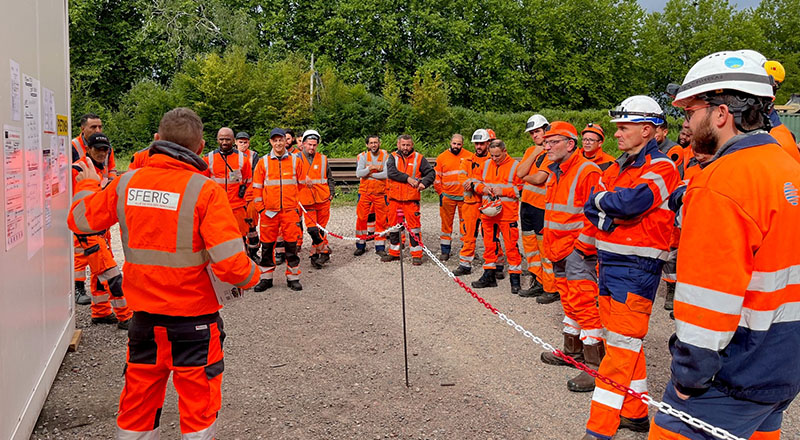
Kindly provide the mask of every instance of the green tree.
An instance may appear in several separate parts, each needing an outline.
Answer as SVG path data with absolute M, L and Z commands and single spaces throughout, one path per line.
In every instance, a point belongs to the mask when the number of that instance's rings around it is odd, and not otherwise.
M 448 106 L 449 102 L 447 86 L 443 81 L 438 73 L 416 72 L 414 79 L 411 97 L 411 128 L 415 134 L 431 141 L 436 141 L 447 138 L 451 129 L 451 116 Z

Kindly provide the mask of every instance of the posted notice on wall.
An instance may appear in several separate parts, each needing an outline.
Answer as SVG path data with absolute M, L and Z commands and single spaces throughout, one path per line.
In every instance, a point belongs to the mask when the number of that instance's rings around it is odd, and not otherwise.
M 44 240 L 44 189 L 42 159 L 41 128 L 41 112 L 40 81 L 26 74 L 23 74 L 23 109 L 24 121 L 23 130 L 23 145 L 25 153 L 25 204 L 28 259 L 32 258 L 43 246 Z
M 24 159 L 22 147 L 22 130 L 18 127 L 4 125 L 3 134 L 3 164 L 5 192 L 6 197 L 5 204 L 5 223 L 6 251 L 10 250 L 24 240 L 25 234 L 24 207 L 24 184 L 23 180 L 24 166 Z
M 71 172 L 70 168 L 71 162 L 71 152 L 66 148 L 69 144 L 68 137 L 69 132 L 68 119 L 66 115 L 56 115 L 57 125 L 58 146 L 57 150 L 58 178 L 59 183 L 58 190 L 54 195 L 60 192 L 66 191 L 68 187 L 68 181 L 70 181 Z
M 11 116 L 13 121 L 21 121 L 21 96 L 20 73 L 20 65 L 12 59 L 10 59 L 10 86 L 11 108 Z

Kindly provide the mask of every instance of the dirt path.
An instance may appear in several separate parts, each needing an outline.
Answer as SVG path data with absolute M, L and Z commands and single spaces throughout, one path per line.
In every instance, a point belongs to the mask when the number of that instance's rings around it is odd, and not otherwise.
M 502 322 L 451 281 L 430 261 L 419 267 L 405 264 L 410 388 L 405 387 L 404 379 L 399 267 L 397 263 L 381 263 L 372 250 L 362 257 L 352 257 L 353 244 L 332 239 L 333 254 L 330 266 L 320 271 L 310 268 L 306 250 L 301 261 L 303 292 L 291 293 L 278 275 L 275 288 L 250 296 L 224 310 L 226 365 L 218 438 L 223 439 L 579 439 L 583 434 L 592 393 L 578 394 L 567 392 L 565 382 L 576 370 L 543 365 L 539 360 L 541 349 Z M 85 329 L 79 352 L 67 354 L 31 439 L 106 439 L 114 436 L 114 415 L 122 382 L 126 335 L 110 326 L 90 326 L 88 306 L 78 310 L 78 327 Z M 560 304 L 540 305 L 533 300 L 510 295 L 507 278 L 496 288 L 479 290 L 490 303 L 535 334 L 560 347 Z M 645 346 L 648 356 L 650 394 L 659 398 L 668 379 L 669 357 L 666 343 L 674 328 L 663 308 L 663 294 L 659 293 Z M 162 417 L 162 438 L 180 438 L 176 398 L 171 384 Z M 434 247 L 438 240 L 438 208 L 434 205 L 423 205 L 423 238 Z M 355 224 L 354 208 L 335 208 L 329 229 L 351 235 Z M 784 439 L 800 438 L 800 410 L 793 404 L 784 416 Z M 616 439 L 645 439 L 645 435 L 622 431 Z M 480 269 L 466 279 L 478 279 Z

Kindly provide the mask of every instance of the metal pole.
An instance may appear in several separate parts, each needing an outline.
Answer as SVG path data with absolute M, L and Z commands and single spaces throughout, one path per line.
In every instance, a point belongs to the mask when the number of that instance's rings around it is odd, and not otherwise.
M 310 86 L 310 107 L 313 111 L 314 89 L 314 55 L 312 52 L 311 59 L 311 65 Z
M 401 286 L 402 315 L 403 327 L 404 358 L 405 364 L 405 383 L 407 388 L 410 387 L 408 375 L 408 361 L 407 338 L 406 313 L 405 293 L 404 284 L 404 271 L 403 258 L 404 244 L 402 238 L 402 234 L 405 234 L 405 228 L 402 228 L 400 232 L 401 235 L 400 240 L 400 264 Z M 397 217 L 400 222 L 404 222 L 403 212 L 398 209 L 397 213 Z

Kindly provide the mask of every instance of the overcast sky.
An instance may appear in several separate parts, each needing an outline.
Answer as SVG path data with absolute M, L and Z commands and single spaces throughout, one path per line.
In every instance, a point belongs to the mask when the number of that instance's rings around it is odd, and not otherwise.
M 638 0 L 640 4 L 648 11 L 661 11 L 666 3 L 666 0 Z M 744 8 L 757 6 L 760 2 L 760 0 L 732 0 L 729 2 L 736 5 L 740 8 Z

